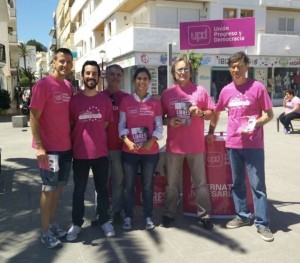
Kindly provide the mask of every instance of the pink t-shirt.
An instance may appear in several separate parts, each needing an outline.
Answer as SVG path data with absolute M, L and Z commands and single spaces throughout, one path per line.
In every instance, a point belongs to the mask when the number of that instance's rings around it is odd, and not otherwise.
M 133 95 L 123 97 L 120 107 L 120 111 L 126 114 L 126 127 L 129 131 L 129 134 L 126 136 L 137 145 L 141 145 L 147 141 L 151 138 L 154 130 L 155 120 L 155 116 L 162 116 L 162 111 L 160 101 L 151 98 L 145 102 L 137 102 Z M 144 150 L 142 149 L 136 152 L 138 154 L 154 154 L 159 152 L 159 146 L 156 140 L 150 150 Z M 132 153 L 124 142 L 122 150 L 124 151 Z
M 66 151 L 71 149 L 71 147 L 69 117 L 69 102 L 73 92 L 73 88 L 70 82 L 66 80 L 57 80 L 51 75 L 38 81 L 32 89 L 32 96 L 30 106 L 31 109 L 37 110 L 42 113 L 39 119 L 40 133 L 44 148 L 48 151 Z M 33 147 L 36 148 L 36 146 L 33 142 Z
M 82 93 L 80 93 L 71 97 L 70 106 L 70 120 L 73 125 L 72 135 L 73 157 L 76 159 L 94 159 L 106 156 L 108 155 L 107 138 L 107 132 L 105 128 L 105 122 L 113 122 L 113 116 L 111 100 L 99 92 L 96 96 L 86 96 Z
M 285 112 L 287 114 L 294 108 L 296 104 L 300 104 L 300 98 L 296 96 L 295 95 L 291 101 L 287 101 L 286 103 L 286 107 Z M 300 114 L 300 108 L 295 112 L 298 113 Z
M 166 151 L 168 152 L 180 154 L 190 154 L 203 153 L 205 152 L 204 133 L 204 118 L 197 116 L 190 116 L 188 109 L 191 105 L 196 105 L 202 110 L 214 109 L 214 104 L 208 93 L 204 87 L 195 85 L 194 83 L 189 83 L 186 87 L 180 88 L 177 84 L 163 91 L 161 98 L 163 113 L 169 118 L 179 116 L 185 124 L 178 127 L 167 127 L 167 138 Z
M 216 111 L 221 111 L 227 108 L 228 110 L 228 122 L 226 144 L 226 148 L 235 148 L 239 149 L 250 148 L 263 148 L 264 146 L 263 127 L 255 127 L 253 132 L 248 134 L 239 132 L 239 129 L 241 125 L 241 121 L 246 117 L 250 117 L 252 116 L 256 119 L 261 118 L 263 111 L 266 112 L 272 108 L 272 103 L 265 87 L 261 82 L 248 79 L 246 83 L 242 85 L 236 85 L 232 82 L 224 87 L 221 91 L 218 102 L 216 107 Z
M 129 95 L 130 94 L 121 91 L 117 91 L 119 92 L 113 93 L 113 95 L 110 99 L 112 103 L 113 111 L 113 122 L 109 124 L 107 131 L 108 139 L 108 150 L 110 151 L 121 150 L 122 148 L 122 141 L 119 137 L 118 131 L 119 115 L 119 108 L 121 101 L 124 97 Z M 112 94 L 107 90 L 100 92 L 109 98 Z

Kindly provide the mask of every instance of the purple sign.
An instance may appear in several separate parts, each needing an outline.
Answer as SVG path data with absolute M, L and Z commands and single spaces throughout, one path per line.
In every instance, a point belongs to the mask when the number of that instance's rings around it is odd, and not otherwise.
M 214 20 L 191 22 L 180 22 L 180 50 L 196 49 L 219 48 L 230 47 L 251 46 L 255 45 L 255 17 L 250 17 L 246 18 L 231 19 L 219 20 Z

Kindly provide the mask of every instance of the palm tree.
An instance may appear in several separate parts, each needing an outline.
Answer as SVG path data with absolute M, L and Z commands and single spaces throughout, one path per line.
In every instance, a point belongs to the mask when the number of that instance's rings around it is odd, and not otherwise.
M 19 56 L 23 58 L 24 63 L 24 67 L 25 71 L 27 69 L 26 60 L 27 56 L 30 60 L 31 59 L 32 53 L 32 51 L 26 48 L 28 47 L 23 43 L 21 41 L 18 45 Z
M 22 75 L 28 78 L 29 81 L 30 93 L 31 94 L 33 84 L 37 78 L 36 78 L 35 74 L 35 70 L 34 72 L 31 67 L 26 68 L 28 69 L 22 68 L 20 68 L 21 72 L 21 76 Z

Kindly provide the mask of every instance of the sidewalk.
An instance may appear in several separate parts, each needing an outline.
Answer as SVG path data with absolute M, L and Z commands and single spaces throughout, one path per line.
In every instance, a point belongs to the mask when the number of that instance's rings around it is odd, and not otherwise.
M 69 243 L 63 240 L 63 248 L 49 250 L 43 246 L 39 240 L 40 232 L 39 204 L 40 190 L 40 179 L 35 158 L 35 151 L 31 147 L 31 133 L 29 127 L 21 128 L 13 128 L 10 117 L 4 118 L 0 115 L 0 148 L 2 148 L 2 172 L 0 176 L 0 262 L 7 263 L 39 262 L 48 263 L 53 262 L 92 263 L 96 262 L 109 263 L 163 263 L 200 262 L 212 263 L 227 262 L 233 263 L 244 262 L 273 262 L 295 263 L 300 261 L 300 164 L 300 133 L 286 135 L 276 130 L 276 117 L 284 110 L 280 107 L 274 108 L 275 116 L 271 123 L 265 125 L 265 139 L 266 173 L 271 221 L 271 229 L 274 234 L 275 240 L 269 243 L 262 240 L 253 225 L 231 230 L 224 228 L 227 220 L 223 219 L 214 220 L 216 225 L 212 231 L 206 231 L 197 222 L 195 218 L 182 216 L 180 210 L 173 228 L 166 229 L 158 226 L 152 231 L 144 230 L 141 218 L 141 208 L 137 209 L 133 230 L 129 232 L 123 230 L 120 226 L 116 227 L 116 237 L 106 239 L 100 227 L 90 227 L 90 221 L 94 214 L 94 191 L 92 179 L 90 177 L 86 200 L 86 219 L 80 238 L 74 243 Z M 72 176 L 68 185 L 64 190 L 58 213 L 59 222 L 67 229 L 71 224 L 71 199 L 73 187 Z M 226 115 L 222 114 L 217 131 L 225 131 L 226 123 Z M 154 209 L 154 219 L 156 226 L 160 223 L 162 209 Z M 295 125 L 296 129 L 300 127 Z

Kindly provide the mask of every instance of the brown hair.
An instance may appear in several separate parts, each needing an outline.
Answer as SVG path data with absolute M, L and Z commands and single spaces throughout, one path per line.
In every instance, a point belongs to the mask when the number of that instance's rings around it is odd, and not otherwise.
M 171 73 L 173 77 L 174 82 L 176 83 L 177 79 L 176 78 L 176 73 L 175 68 L 177 64 L 181 61 L 184 61 L 187 67 L 188 66 L 190 70 L 190 75 L 192 78 L 193 72 L 193 70 L 191 62 L 185 57 L 180 57 L 182 58 L 177 58 L 175 62 L 173 64 L 171 69 Z M 191 78 L 190 79 L 191 81 Z

